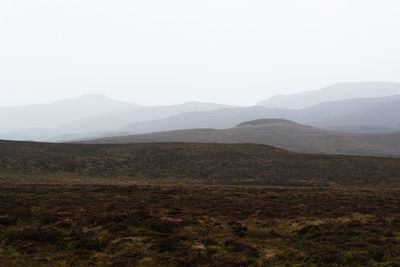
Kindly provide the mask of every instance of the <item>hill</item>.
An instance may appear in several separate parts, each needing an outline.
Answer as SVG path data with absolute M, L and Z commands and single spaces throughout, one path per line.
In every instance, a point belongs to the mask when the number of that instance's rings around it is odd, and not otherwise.
M 160 142 L 190 142 L 213 143 L 249 143 L 264 144 L 274 146 L 296 152 L 313 153 L 338 154 L 363 155 L 386 156 L 400 156 L 400 133 L 376 134 L 350 134 L 324 130 L 282 119 L 262 119 L 243 123 L 233 128 L 220 130 L 216 129 L 194 129 L 160 132 L 147 134 L 111 137 L 84 141 L 87 143 L 101 143 L 110 144 Z
M 214 185 L 255 185 L 278 186 L 319 186 L 400 187 L 400 159 L 394 158 L 384 158 L 303 154 L 294 153 L 264 145 L 244 144 L 149 143 L 145 144 L 103 145 L 68 144 L 55 144 L 20 142 L 0 141 L 0 170 L 2 182 L 47 183 L 51 182 L 64 183 L 117 183 L 125 182 L 146 183 L 154 183 Z
M 195 111 L 210 111 L 229 107 L 225 105 L 212 103 L 192 102 L 188 102 L 184 104 L 160 106 L 145 106 L 131 111 L 125 112 L 112 113 L 100 116 L 91 117 L 63 125 L 58 128 L 59 132 L 68 133 L 88 133 L 92 132 L 117 131 L 122 128 L 131 123 L 155 120 L 183 113 Z
M 356 98 L 372 98 L 396 95 L 400 95 L 400 83 L 384 82 L 360 82 L 358 83 L 338 83 L 322 89 L 302 92 L 300 93 L 289 95 L 280 95 L 272 97 L 267 100 L 259 102 L 258 105 L 270 108 L 295 109 L 302 109 L 316 105 L 324 102 L 337 101 Z
M 400 113 L 400 96 L 390 96 L 392 97 L 354 99 L 324 103 L 301 110 L 268 109 L 260 106 L 248 107 L 229 107 L 217 104 L 192 102 L 179 105 L 147 107 L 139 107 L 133 110 L 113 113 L 83 119 L 54 128 L 37 128 L 16 130 L 0 135 L 1 139 L 20 140 L 36 140 L 57 142 L 81 139 L 91 139 L 109 136 L 136 134 L 183 129 L 202 128 L 227 129 L 245 121 L 267 118 L 284 118 L 316 127 L 338 131 L 359 133 L 366 132 L 394 132 L 400 130 L 400 117 L 396 115 Z
M 50 108 L 46 106 L 41 107 L 43 115 L 36 112 L 28 114 L 23 110 L 20 111 L 21 117 L 30 119 L 30 123 L 25 123 L 25 119 L 17 118 L 13 123 L 16 128 L 0 135 L 0 139 L 17 140 L 52 141 L 61 141 L 98 136 L 119 134 L 119 129 L 131 123 L 159 119 L 178 114 L 197 110 L 201 111 L 216 110 L 227 106 L 218 104 L 195 102 L 189 102 L 177 105 L 163 106 L 134 106 L 129 104 L 126 109 L 113 109 L 107 108 L 107 104 L 99 102 L 99 105 L 89 105 L 87 101 L 76 103 L 72 101 L 61 101 L 64 107 L 63 111 L 66 114 L 61 114 L 53 109 L 60 109 L 57 102 Z M 84 112 L 80 113 L 82 105 L 88 105 L 98 112 L 86 113 Z M 41 123 L 41 118 L 46 120 L 47 116 L 53 118 L 56 123 Z M 102 97 L 85 96 L 80 99 L 86 99 L 92 102 L 96 99 Z M 75 112 L 80 116 L 74 116 Z M 59 115 L 60 120 L 56 120 Z M 64 119 L 66 116 L 68 120 Z
M 314 118 L 314 120 L 309 120 L 312 125 L 332 129 L 344 129 L 348 130 L 358 126 L 360 132 L 363 127 L 367 128 L 362 131 L 370 131 L 376 129 L 383 129 L 383 131 L 396 130 L 400 130 L 400 96 L 392 96 L 394 97 L 389 97 L 373 99 L 365 99 L 347 100 L 345 101 L 321 105 L 316 106 L 307 110 L 308 114 L 327 114 L 328 111 L 331 114 L 328 118 L 326 115 L 321 118 Z
M 169 117 L 163 119 L 130 124 L 126 127 L 119 130 L 122 132 L 129 132 L 135 134 L 147 133 L 163 131 L 199 128 L 205 128 L 224 129 L 233 127 L 241 122 L 258 119 L 266 118 L 287 117 L 288 112 L 284 110 L 267 109 L 259 106 L 250 107 L 226 108 L 212 111 L 200 112 L 202 111 L 189 112 Z
M 400 96 L 389 96 L 391 97 L 373 98 L 362 98 L 328 102 L 316 105 L 312 107 L 300 110 L 274 109 L 257 106 L 249 107 L 225 108 L 217 110 L 202 112 L 189 112 L 169 117 L 162 119 L 131 124 L 123 128 L 118 132 L 129 132 L 133 134 L 137 134 L 184 129 L 203 128 L 223 129 L 230 128 L 245 121 L 267 118 L 283 118 L 316 127 L 347 132 L 363 133 L 364 132 L 391 132 L 400 131 Z
M 73 121 L 92 116 L 98 116 L 113 112 L 119 112 L 133 110 L 139 107 L 137 105 L 114 100 L 102 95 L 84 95 L 78 98 L 63 100 L 48 104 L 38 104 L 26 106 L 8 107 L 0 108 L 0 132 L 6 132 L 24 128 L 26 129 L 35 128 L 54 128 Z

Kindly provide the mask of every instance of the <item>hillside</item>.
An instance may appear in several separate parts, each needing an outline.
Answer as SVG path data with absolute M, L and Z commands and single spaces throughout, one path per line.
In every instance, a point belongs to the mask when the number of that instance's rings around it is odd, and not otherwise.
M 224 105 L 211 103 L 189 102 L 177 105 L 161 106 L 136 106 L 128 104 L 127 108 L 121 109 L 115 107 L 111 110 L 105 102 L 100 102 L 96 105 L 92 103 L 99 99 L 109 99 L 101 96 L 82 96 L 78 102 L 71 100 L 62 101 L 52 104 L 50 108 L 46 105 L 39 105 L 41 113 L 34 111 L 30 114 L 24 109 L 19 110 L 20 116 L 13 121 L 13 127 L 17 128 L 4 133 L 0 133 L 0 139 L 15 140 L 54 141 L 62 141 L 107 135 L 116 135 L 120 132 L 119 129 L 131 123 L 160 119 L 182 113 L 193 111 L 204 111 L 215 110 L 228 107 Z M 41 123 L 51 117 L 55 123 Z M 81 110 L 94 108 L 91 113 L 86 113 Z M 56 110 L 64 106 L 62 115 Z M 30 120 L 27 124 L 25 121 L 26 117 Z M 68 117 L 67 121 L 64 117 Z
M 54 144 L 0 141 L 0 170 L 2 182 L 47 183 L 51 182 L 64 183 L 119 183 L 124 182 L 147 183 L 162 183 L 191 185 L 195 184 L 206 185 L 251 185 L 286 186 L 319 186 L 400 187 L 400 159 L 394 158 L 383 158 L 340 156 L 329 156 L 293 153 L 265 145 L 241 144 L 214 144 L 170 143 L 115 145 Z
M 233 127 L 241 122 L 258 119 L 269 118 L 286 117 L 289 111 L 281 110 L 269 109 L 258 106 L 249 107 L 227 108 L 210 111 L 203 111 L 189 112 L 172 116 L 163 119 L 130 124 L 119 131 L 124 132 L 129 132 L 135 134 L 147 133 L 163 131 L 199 128 L 205 128 L 224 129 Z
M 267 100 L 259 102 L 258 105 L 270 108 L 295 109 L 302 109 L 316 105 L 325 102 L 338 101 L 348 99 L 361 98 L 375 98 L 396 95 L 400 95 L 400 83 L 384 82 L 360 82 L 358 83 L 338 83 L 322 89 L 307 91 L 290 95 L 280 95 L 272 97 Z
M 63 125 L 57 129 L 59 132 L 68 133 L 84 133 L 110 131 L 118 131 L 122 128 L 131 123 L 149 121 L 166 118 L 166 117 L 173 116 L 183 113 L 197 111 L 211 111 L 229 107 L 228 106 L 214 103 L 188 102 L 183 104 L 160 106 L 144 106 L 134 110 L 125 112 L 112 113 L 101 116 L 90 117 L 77 121 Z
M 111 137 L 84 141 L 87 143 L 103 143 L 110 144 L 157 142 L 190 142 L 213 143 L 249 143 L 264 144 L 274 146 L 295 152 L 337 154 L 363 155 L 386 156 L 400 156 L 400 133 L 376 134 L 349 134 L 325 130 L 303 125 L 290 121 L 282 119 L 263 119 L 242 123 L 233 128 L 220 130 L 216 129 L 194 129 L 160 132 L 147 134 Z
M 282 105 L 267 105 L 247 107 L 235 107 L 212 103 L 190 102 L 177 105 L 155 106 L 140 106 L 111 99 L 101 95 L 85 95 L 79 98 L 59 101 L 54 103 L 16 107 L 0 108 L 0 139 L 46 141 L 50 142 L 69 141 L 75 139 L 91 139 L 106 136 L 129 134 L 138 134 L 162 131 L 199 128 L 228 129 L 244 121 L 266 118 L 283 118 L 320 128 L 338 131 L 359 133 L 368 132 L 392 132 L 400 130 L 400 96 L 400 86 L 395 83 L 352 83 L 350 84 L 337 84 L 324 89 L 283 97 L 281 101 Z M 302 98 L 312 101 L 300 109 L 292 109 L 291 103 L 302 103 Z M 270 108 L 275 106 L 287 108 Z
M 139 134 L 175 130 L 202 128 L 224 129 L 231 128 L 242 122 L 247 121 L 266 118 L 283 118 L 316 127 L 346 132 L 391 132 L 400 131 L 400 96 L 389 96 L 391 97 L 369 98 L 360 98 L 329 102 L 324 103 L 300 110 L 275 109 L 267 108 L 261 106 L 230 108 L 226 108 L 210 111 L 200 112 L 202 111 L 184 113 L 162 119 L 130 124 L 126 127 L 119 130 L 119 132 L 129 132 L 133 134 Z
M 140 106 L 134 105 L 136 104 L 127 103 L 115 100 L 102 95 L 84 95 L 78 98 L 63 100 L 48 104 L 38 104 L 26 106 L 8 107 L 0 108 L 0 133 L 3 132 L 13 131 L 19 129 L 28 129 L 25 134 L 29 136 L 29 129 L 32 128 L 36 129 L 41 128 L 53 128 L 87 117 L 104 115 L 108 113 L 134 110 Z M 23 131 L 19 133 L 22 135 Z

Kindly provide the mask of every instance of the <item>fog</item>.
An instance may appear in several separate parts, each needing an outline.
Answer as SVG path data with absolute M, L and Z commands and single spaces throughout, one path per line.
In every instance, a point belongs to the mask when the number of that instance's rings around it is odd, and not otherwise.
M 398 74 L 400 62 L 400 18 L 398 14 L 400 3 L 394 0 L 341 0 L 329 1 L 307 0 L 245 0 L 172 0 L 168 1 L 154 0 L 141 1 L 69 0 L 6 0 L 0 2 L 0 106 L 7 106 L 50 102 L 87 93 L 105 94 L 116 99 L 144 105 L 175 104 L 191 100 L 240 105 L 250 105 L 275 94 L 285 94 L 320 88 L 337 82 L 364 81 L 400 81 Z

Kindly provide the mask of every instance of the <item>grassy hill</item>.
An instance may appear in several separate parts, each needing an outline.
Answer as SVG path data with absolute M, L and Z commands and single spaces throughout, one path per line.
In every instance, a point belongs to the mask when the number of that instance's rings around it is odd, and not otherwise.
M 383 158 L 348 156 L 336 156 L 305 154 L 294 153 L 268 146 L 251 144 L 210 144 L 188 143 L 155 143 L 112 145 L 56 144 L 0 141 L 0 180 L 4 182 L 47 183 L 51 182 L 72 183 L 119 183 L 123 182 L 165 184 L 214 185 L 254 185 L 277 186 L 344 186 L 367 187 L 400 187 L 400 159 L 394 158 Z
M 133 143 L 156 142 L 190 142 L 213 143 L 249 143 L 264 144 L 274 146 L 295 152 L 312 153 L 339 154 L 385 156 L 400 156 L 400 133 L 358 134 L 343 133 L 325 130 L 303 125 L 290 121 L 282 119 L 260 119 L 239 124 L 237 127 L 222 130 L 214 129 L 193 129 L 151 133 L 147 134 L 102 138 L 85 142 L 88 143 Z

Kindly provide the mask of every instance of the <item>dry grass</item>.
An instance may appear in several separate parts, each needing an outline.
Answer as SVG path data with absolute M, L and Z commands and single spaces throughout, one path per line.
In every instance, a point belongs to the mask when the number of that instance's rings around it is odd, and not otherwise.
M 78 183 L 119 184 L 123 183 L 132 184 L 171 184 L 194 185 L 253 185 L 276 186 L 315 187 L 379 187 L 396 188 L 400 187 L 400 159 L 387 158 L 315 155 L 293 153 L 263 145 L 239 144 L 201 144 L 179 143 L 113 145 L 48 144 L 19 142 L 0 142 L 0 182 L 23 183 Z
M 110 266 L 283 266 L 291 265 L 304 266 L 399 266 L 400 258 L 400 191 L 392 190 L 353 190 L 215 187 L 107 186 L 89 185 L 70 186 L 40 185 L 2 185 L 0 191 L 0 266 L 91 266 L 95 265 Z

